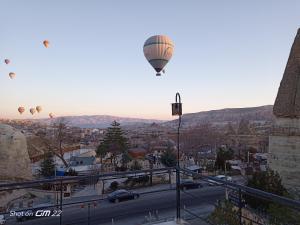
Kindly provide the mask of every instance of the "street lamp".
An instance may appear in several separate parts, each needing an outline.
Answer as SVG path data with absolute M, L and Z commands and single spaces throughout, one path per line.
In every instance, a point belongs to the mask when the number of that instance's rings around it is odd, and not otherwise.
M 180 220 L 180 166 L 179 162 L 180 156 L 180 146 L 179 139 L 181 122 L 182 110 L 182 106 L 180 94 L 177 91 L 175 98 L 175 103 L 172 103 L 172 116 L 179 116 L 178 121 L 177 140 L 177 158 L 176 177 L 176 198 L 177 212 L 176 217 L 177 215 L 177 220 Z

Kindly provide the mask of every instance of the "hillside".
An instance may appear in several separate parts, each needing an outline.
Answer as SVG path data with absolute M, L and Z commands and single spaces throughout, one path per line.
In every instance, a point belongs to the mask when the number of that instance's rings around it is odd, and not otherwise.
M 120 123 L 123 126 L 140 125 L 145 124 L 158 123 L 165 122 L 161 120 L 142 119 L 136 118 L 119 117 L 104 115 L 95 115 L 89 116 L 85 115 L 83 116 L 68 116 L 64 117 L 68 123 L 69 125 L 78 127 L 83 128 L 105 128 L 109 126 L 115 120 Z M 43 119 L 39 121 L 48 123 L 57 121 L 60 117 L 53 119 Z
M 205 111 L 196 113 L 184 114 L 182 117 L 182 127 L 190 127 L 199 125 L 209 123 L 216 125 L 224 125 L 230 122 L 233 123 L 238 123 L 241 119 L 245 119 L 251 122 L 269 122 L 273 121 L 274 117 L 272 111 L 274 106 L 270 105 L 263 106 L 256 107 L 238 108 L 230 108 L 217 110 Z M 178 125 L 178 119 L 170 121 L 164 123 L 164 126 L 174 127 Z

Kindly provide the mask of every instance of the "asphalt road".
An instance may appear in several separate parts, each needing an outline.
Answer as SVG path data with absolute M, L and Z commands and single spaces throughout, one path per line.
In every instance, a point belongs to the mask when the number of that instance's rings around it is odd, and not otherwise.
M 93 225 L 106 224 L 111 224 L 113 218 L 115 225 L 122 224 L 129 224 L 121 221 L 131 221 L 130 225 L 141 224 L 145 216 L 149 216 L 149 212 L 158 212 L 158 216 L 161 218 L 167 215 L 175 215 L 176 209 L 176 194 L 175 190 L 170 190 L 168 191 L 160 192 L 141 195 L 139 199 L 116 203 L 111 203 L 106 200 L 102 201 L 95 207 L 91 204 L 90 211 L 90 218 L 88 223 L 88 208 L 86 204 L 84 208 L 82 208 L 78 205 L 67 206 L 63 208 L 62 217 L 62 224 L 67 225 L 77 225 L 88 224 Z M 200 211 L 209 205 L 213 205 L 216 201 L 218 199 L 224 198 L 224 188 L 219 186 L 215 186 L 213 187 L 206 187 L 187 191 L 181 194 L 181 204 L 188 208 L 196 208 Z M 17 224 L 18 225 L 60 225 L 60 217 L 50 217 L 36 218 L 21 222 L 17 222 L 15 217 L 10 217 L 7 221 L 7 225 Z

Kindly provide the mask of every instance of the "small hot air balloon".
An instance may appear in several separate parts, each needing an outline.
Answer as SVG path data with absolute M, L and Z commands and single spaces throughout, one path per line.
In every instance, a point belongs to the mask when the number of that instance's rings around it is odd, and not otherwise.
M 36 110 L 39 114 L 42 109 L 42 107 L 40 106 L 36 106 Z
M 52 119 L 54 117 L 53 113 L 49 113 L 49 117 Z
M 9 75 L 10 78 L 13 79 L 15 78 L 16 74 L 12 72 L 10 72 Z
M 21 115 L 25 110 L 25 108 L 21 106 L 18 108 L 18 111 Z
M 48 40 L 44 40 L 43 43 L 46 48 L 48 48 L 50 43 L 49 42 Z
M 5 64 L 9 64 L 10 62 L 10 60 L 8 59 L 6 59 L 4 60 Z
M 174 45 L 170 38 L 164 35 L 156 35 L 147 39 L 143 47 L 144 54 L 146 58 L 148 61 L 156 71 L 158 73 L 155 75 L 159 76 L 161 75 L 160 73 L 164 68 L 171 58 L 173 53 L 174 47 Z
M 30 113 L 33 115 L 36 111 L 36 109 L 34 108 L 30 108 Z

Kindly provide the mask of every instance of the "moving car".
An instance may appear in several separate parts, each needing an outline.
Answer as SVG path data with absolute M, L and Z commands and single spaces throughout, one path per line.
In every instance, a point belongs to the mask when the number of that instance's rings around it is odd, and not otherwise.
M 232 181 L 232 177 L 223 175 L 217 175 L 219 176 L 215 176 L 215 178 L 219 178 L 218 179 L 231 182 Z M 223 183 L 212 180 L 207 180 L 209 181 L 209 185 L 211 186 L 218 185 L 222 185 Z
M 109 194 L 108 196 L 108 200 L 111 202 L 117 203 L 121 201 L 123 201 L 135 199 L 139 198 L 139 194 L 134 192 L 128 191 L 124 189 L 120 189 L 120 190 L 115 191 Z
M 196 189 L 201 187 L 203 186 L 199 183 L 197 183 L 191 180 L 185 180 L 181 181 L 180 185 L 180 189 L 184 190 L 191 189 Z

